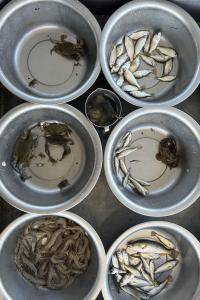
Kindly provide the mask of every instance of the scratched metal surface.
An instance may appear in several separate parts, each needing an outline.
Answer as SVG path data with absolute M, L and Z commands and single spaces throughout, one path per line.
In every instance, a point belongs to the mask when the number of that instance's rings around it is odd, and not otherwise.
M 90 223 L 95 228 L 102 240 L 107 252 L 107 250 L 117 237 L 127 229 L 135 225 L 147 221 L 156 220 L 160 219 L 142 216 L 131 211 L 122 205 L 114 196 L 107 185 L 103 170 L 96 186 L 90 195 L 79 205 L 72 209 L 73 212 L 78 214 Z M 190 231 L 200 240 L 199 218 L 200 206 L 200 202 L 198 199 L 195 204 L 183 212 L 173 216 L 162 218 L 163 220 L 173 222 L 184 227 Z M 0 232 L 11 222 L 24 213 L 12 207 L 0 198 Z M 176 106 L 190 115 L 200 124 L 200 107 L 199 103 L 200 93 L 200 89 L 196 89 L 198 90 L 188 99 L 183 104 Z M 0 112 L 1 116 L 11 109 L 13 107 L 24 102 L 10 93 L 2 86 L 0 86 Z M 87 97 L 92 91 L 98 87 L 105 88 L 110 88 L 102 73 L 101 73 L 95 84 L 90 89 L 87 93 L 70 103 L 72 105 L 84 113 L 84 104 Z M 93 5 L 90 4 L 96 2 L 96 10 L 98 10 L 98 4 L 104 2 L 108 4 L 107 11 L 104 4 L 101 6 L 106 10 L 102 13 L 107 13 L 112 11 L 114 6 L 112 7 L 115 1 L 116 7 L 127 1 L 109 0 L 84 0 L 83 2 L 95 11 Z M 122 100 L 123 110 L 123 116 L 136 109 L 137 108 Z M 200 12 L 200 0 L 186 1 L 177 0 L 176 2 L 191 3 L 190 9 L 194 9 L 192 4 L 197 4 L 197 8 Z M 98 14 L 96 16 L 102 28 L 107 19 L 107 15 L 102 15 Z M 104 148 L 108 137 L 104 135 L 99 130 L 99 134 Z M 8 1 L 0 1 L 0 6 Z M 98 300 L 104 299 L 99 295 Z

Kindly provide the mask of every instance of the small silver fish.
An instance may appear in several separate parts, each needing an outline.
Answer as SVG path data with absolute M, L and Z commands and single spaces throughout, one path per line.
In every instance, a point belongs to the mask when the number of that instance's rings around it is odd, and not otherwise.
M 121 288 L 122 287 L 130 283 L 134 277 L 136 275 L 130 274 L 125 274 L 122 279 L 120 283 Z
M 122 87 L 123 91 L 127 92 L 138 91 L 138 87 L 131 85 L 125 85 Z
M 156 267 L 155 274 L 156 274 L 171 270 L 180 262 L 176 260 L 171 260 L 173 261 L 169 261 L 163 264 L 157 268 Z
M 117 73 L 119 71 L 120 67 L 118 65 L 114 65 L 111 70 L 112 75 L 113 73 Z
M 134 40 L 137 40 L 145 36 L 149 35 L 149 31 L 143 30 L 141 31 L 137 31 L 130 34 L 129 37 Z
M 119 154 L 123 151 L 131 149 L 133 149 L 129 146 L 124 147 L 122 144 L 122 147 L 117 149 L 115 152 L 115 154 Z
M 157 47 L 157 49 L 159 52 L 172 58 L 175 58 L 177 55 L 176 51 L 172 48 L 164 47 Z
M 155 278 L 154 279 L 155 265 L 153 260 L 151 260 L 149 265 L 150 269 L 150 275 L 153 282 L 154 282 Z
M 141 287 L 145 286 L 149 286 L 149 282 L 145 280 L 135 277 L 133 277 L 131 281 L 128 283 L 132 286 L 139 287 L 143 286 Z
M 151 253 L 140 253 L 140 257 L 142 258 L 142 257 L 146 259 L 152 259 L 153 260 L 154 259 L 155 260 L 160 258 L 160 255 L 159 254 Z
M 155 286 L 153 285 L 148 285 L 150 286 L 146 286 L 140 287 L 140 291 L 141 290 L 145 292 L 148 292 L 155 288 Z
M 148 292 L 148 295 L 152 297 L 160 293 L 165 287 L 168 283 L 169 281 L 169 279 L 166 279 L 165 281 L 158 286 L 153 289 L 152 290 Z
M 128 286 L 124 286 L 123 288 L 122 286 L 123 291 L 132 296 L 138 300 L 148 300 L 150 297 L 144 293 L 139 291 L 137 291 L 132 288 Z
M 164 247 L 170 250 L 175 249 L 176 247 L 174 243 L 170 240 L 158 233 L 154 231 L 152 231 L 151 234 L 151 236 L 156 237 L 163 246 L 164 244 Z
M 161 54 L 162 55 L 156 54 L 158 55 L 151 55 L 151 59 L 152 58 L 156 61 L 162 63 L 166 62 L 171 58 L 169 56 L 165 56 Z
M 126 138 L 125 137 L 123 147 L 125 147 L 129 146 L 130 143 L 132 139 L 132 132 L 128 132 L 128 134 Z
M 119 160 L 115 155 L 114 160 L 114 164 L 117 176 L 119 173 Z
M 144 47 L 145 44 L 147 39 L 147 36 L 145 36 L 143 37 L 138 40 L 137 41 L 135 46 L 135 50 L 134 57 L 137 57 L 140 53 Z
M 119 274 L 115 274 L 115 279 L 117 283 L 121 283 L 120 282 L 122 279 L 122 275 L 118 273 Z
M 111 261 L 112 259 L 112 263 L 113 267 L 119 269 L 119 264 L 117 256 L 115 254 L 113 255 Z
M 111 267 L 110 274 L 114 275 L 117 274 L 124 274 L 127 272 L 122 270 L 121 270 L 117 268 L 113 267 L 112 269 Z
M 150 53 L 154 51 L 154 49 L 155 51 L 161 39 L 161 32 L 160 32 L 156 34 L 155 33 L 151 41 L 149 52 Z
M 144 52 L 148 53 L 150 47 L 151 37 L 150 35 L 149 35 L 146 41 L 144 48 Z
M 134 147 L 127 150 L 122 151 L 118 156 L 118 160 L 119 158 L 120 160 L 124 157 L 129 155 L 133 152 L 142 148 L 138 146 L 139 147 Z
M 120 250 L 116 252 L 116 254 L 118 261 L 120 265 L 124 263 L 122 252 Z
M 124 44 L 122 43 L 116 46 L 116 54 L 117 58 L 123 54 L 124 50 Z
M 140 88 L 140 86 L 137 81 L 133 74 L 128 70 L 125 70 L 124 75 L 124 76 L 126 80 L 126 81 L 135 86 L 139 88 Z
M 137 277 L 140 277 L 141 274 L 140 273 L 137 269 L 131 266 L 126 265 L 125 268 L 128 272 L 129 270 L 129 274 L 130 273 Z
M 141 261 L 141 259 L 139 257 L 129 256 L 129 261 L 131 266 L 137 266 Z
M 171 72 L 173 68 L 173 59 L 169 59 L 165 64 L 164 69 L 164 74 L 165 76 L 169 75 L 170 71 Z
M 144 91 L 133 91 L 129 93 L 131 94 L 131 95 L 136 98 L 144 98 L 151 97 L 151 94 L 148 93 Z
M 125 36 L 125 47 L 128 55 L 130 59 L 130 61 L 132 61 L 134 56 L 134 45 L 132 40 L 129 36 Z
M 123 75 L 124 71 L 130 68 L 131 63 L 132 62 L 128 61 L 122 65 L 118 73 L 119 75 Z
M 126 175 L 128 171 L 125 164 L 121 158 L 119 161 L 120 164 L 120 168 L 125 175 Z M 119 258 L 118 257 L 118 259 L 119 259 Z
M 122 75 L 121 74 L 116 83 L 120 88 L 123 84 L 124 82 L 124 76 Z
M 152 73 L 152 70 L 140 70 L 133 73 L 133 74 L 137 80 L 139 77 L 139 79 L 143 77 L 147 76 Z
M 124 250 L 123 249 L 122 253 L 125 266 L 125 267 L 129 265 L 129 257 L 128 253 Z
M 172 258 L 176 254 L 174 250 L 169 250 L 167 249 L 162 245 L 156 242 L 152 241 L 146 241 L 144 242 L 135 242 L 132 244 L 130 244 L 128 245 L 126 250 L 129 255 L 134 255 L 138 253 L 139 253 L 143 258 L 145 253 L 149 255 L 150 253 L 153 257 L 153 255 L 170 255 Z
M 144 268 L 145 271 L 150 274 L 150 266 L 147 262 L 146 259 L 145 259 L 142 257 L 141 257 Z
M 119 57 L 117 58 L 116 63 L 111 70 L 111 73 L 115 72 L 113 71 L 118 72 L 121 66 L 125 63 L 128 58 L 128 56 L 126 52 L 125 54 L 123 54 Z
M 128 180 L 130 175 L 129 171 L 124 178 L 123 181 L 123 186 L 125 189 L 128 183 Z
M 160 77 L 157 79 L 163 82 L 170 82 L 176 79 L 176 76 L 174 75 L 170 75 L 166 76 Z
M 141 56 L 137 56 L 131 63 L 129 70 L 133 73 L 138 69 L 140 65 L 140 60 L 141 62 L 140 57 Z
M 137 266 L 137 270 L 141 272 L 141 270 L 143 266 L 143 264 L 141 263 Z
M 143 186 L 150 186 L 152 185 L 148 182 L 137 178 L 133 176 L 131 177 L 134 179 L 138 182 Z
M 157 66 L 156 65 L 156 63 L 154 59 L 150 57 L 144 55 L 140 55 L 140 56 L 145 63 L 153 67 Z
M 117 58 L 117 54 L 116 47 L 115 45 L 112 49 L 110 56 L 109 64 L 110 68 L 113 68 L 114 64 L 115 65 Z
M 139 192 L 142 196 L 146 196 L 146 195 L 148 192 L 148 190 L 144 187 L 141 185 L 135 180 L 131 177 L 129 177 L 129 185 Z
M 142 267 L 141 271 L 143 278 L 148 282 L 149 282 L 150 285 L 153 285 L 153 282 L 150 276 L 146 271 L 145 273 L 145 271 Z

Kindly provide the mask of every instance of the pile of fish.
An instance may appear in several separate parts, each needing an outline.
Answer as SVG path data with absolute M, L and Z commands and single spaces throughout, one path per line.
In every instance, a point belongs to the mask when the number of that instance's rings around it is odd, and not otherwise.
M 172 272 L 179 263 L 177 258 L 179 254 L 174 243 L 164 236 L 157 232 L 151 231 L 152 240 L 140 240 L 133 242 L 129 242 L 125 249 L 117 251 L 112 257 L 112 265 L 110 269 L 110 274 L 112 274 L 114 282 L 119 292 L 122 290 L 131 295 L 136 299 L 140 300 L 145 299 L 147 300 L 163 291 L 172 280 Z
M 120 145 L 116 148 L 114 156 L 114 164 L 117 176 L 118 176 L 120 172 L 122 176 L 122 183 L 124 187 L 130 186 L 134 191 L 136 191 L 143 196 L 145 196 L 148 192 L 148 188 L 150 185 L 150 183 L 141 179 L 134 177 L 130 175 L 131 171 L 131 169 L 128 170 L 124 161 L 124 158 L 132 153 L 137 150 L 141 149 L 141 146 L 133 147 L 131 146 L 132 142 L 133 136 L 131 132 L 127 132 L 123 137 L 121 141 L 120 140 Z
M 139 80 L 153 73 L 154 73 L 156 77 L 158 64 L 163 64 L 163 75 L 155 78 L 160 82 L 170 82 L 175 80 L 176 76 L 171 74 L 173 67 L 173 60 L 177 57 L 177 53 L 175 49 L 168 47 L 164 47 L 159 44 L 161 40 L 162 36 L 161 32 L 156 33 L 151 36 L 150 31 L 146 30 L 141 30 L 126 35 L 123 38 L 121 43 L 114 46 L 111 51 L 109 62 L 110 69 L 112 74 L 117 74 L 118 76 L 116 80 L 117 85 L 122 88 L 123 91 L 128 93 L 134 97 L 139 98 L 145 98 L 153 96 L 147 92 L 144 87 L 142 87 L 138 81 Z M 149 67 L 145 69 L 139 69 L 142 61 Z
M 17 239 L 15 253 L 15 260 L 17 268 L 23 277 L 37 287 L 44 287 L 50 289 L 60 289 L 70 286 L 78 276 L 87 270 L 91 255 L 90 246 L 90 241 L 83 228 L 72 221 L 60 217 L 50 216 L 48 217 L 38 218 L 25 227 L 19 235 Z

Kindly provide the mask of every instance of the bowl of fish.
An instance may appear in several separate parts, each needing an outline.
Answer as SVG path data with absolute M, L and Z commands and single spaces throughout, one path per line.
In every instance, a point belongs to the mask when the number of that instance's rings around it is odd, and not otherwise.
M 102 150 L 100 140 L 97 133 L 92 124 L 88 121 L 86 117 L 76 109 L 66 104 L 60 105 L 22 104 L 9 111 L 0 121 L 0 134 L 2 142 L 0 148 L 1 163 L 0 164 L 1 173 L 0 177 L 0 193 L 3 198 L 15 207 L 24 211 L 35 213 L 50 213 L 62 211 L 69 209 L 82 201 L 91 191 L 95 185 L 99 177 L 102 165 Z
M 40 216 L 33 214 L 25 214 L 14 221 L 0 234 L 0 260 L 1 264 L 0 277 L 0 290 L 4 299 L 15 300 L 20 300 L 31 299 L 36 300 L 41 299 L 58 300 L 69 299 L 84 300 L 82 299 L 94 300 L 100 291 L 105 270 L 105 253 L 103 245 L 98 235 L 91 225 L 80 217 L 70 212 L 64 212 L 51 215 L 46 215 Z
M 165 300 L 169 299 L 184 300 L 197 300 L 199 296 L 200 290 L 199 271 L 200 273 L 200 243 L 191 233 L 182 227 L 173 223 L 161 221 L 157 222 L 148 222 L 137 225 L 131 228 L 121 235 L 112 245 L 107 253 L 106 274 L 102 289 L 105 300 L 130 300 L 128 299 L 140 300 L 144 299 L 149 300 Z
M 103 30 L 100 45 L 100 58 L 102 69 L 107 80 L 113 89 L 125 100 L 134 105 L 142 107 L 152 105 L 161 105 L 173 106 L 187 99 L 194 91 L 200 83 L 200 30 L 197 24 L 188 13 L 174 4 L 167 1 L 143 0 L 134 0 L 124 5 L 120 8 L 110 17 Z
M 66 103 L 80 96 L 90 88 L 98 76 L 100 71 L 100 64 L 98 54 L 98 48 L 101 31 L 98 23 L 92 14 L 81 2 L 72 0 L 67 1 L 63 0 L 12 0 L 1 10 L 0 17 L 0 38 L 2 42 L 0 70 L 0 80 L 10 92 L 29 102 L 47 104 Z
M 200 126 L 187 114 L 175 108 L 164 108 L 158 107 L 142 108 L 131 113 L 121 120 L 111 133 L 106 146 L 104 157 L 104 168 L 108 184 L 118 200 L 130 209 L 138 213 L 149 216 L 157 217 L 173 215 L 187 208 L 195 202 L 200 195 L 200 165 L 197 163 L 200 150 Z

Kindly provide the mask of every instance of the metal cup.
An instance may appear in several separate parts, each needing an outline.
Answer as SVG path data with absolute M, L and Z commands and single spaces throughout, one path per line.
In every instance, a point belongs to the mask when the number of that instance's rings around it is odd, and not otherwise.
M 115 93 L 111 91 L 106 89 L 98 88 L 89 95 L 86 100 L 85 105 L 85 114 L 89 121 L 95 126 L 103 129 L 103 134 L 109 133 L 110 131 L 111 126 L 113 126 L 120 118 L 121 120 L 122 112 L 122 107 L 121 102 L 119 98 Z M 113 103 L 114 101 L 116 105 L 116 113 L 117 111 L 116 119 L 111 123 L 104 126 L 98 125 L 96 123 L 92 122 L 88 115 L 88 105 L 89 101 L 97 95 L 101 95 L 99 94 L 107 96 L 112 99 Z

